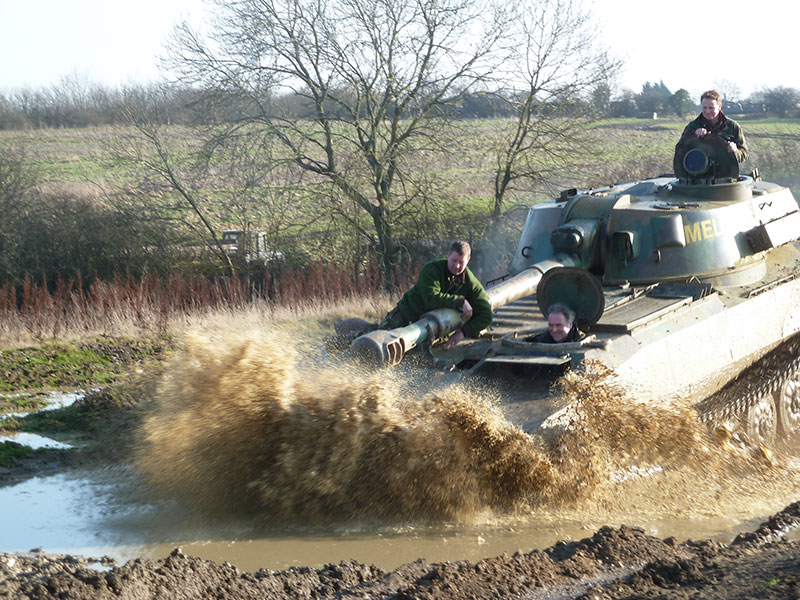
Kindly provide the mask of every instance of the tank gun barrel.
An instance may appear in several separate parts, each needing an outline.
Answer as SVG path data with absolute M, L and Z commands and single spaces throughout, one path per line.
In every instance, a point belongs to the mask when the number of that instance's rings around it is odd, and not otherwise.
M 360 336 L 353 341 L 351 347 L 354 352 L 371 360 L 376 363 L 390 366 L 398 364 L 407 352 L 424 341 L 437 339 L 457 330 L 464 324 L 461 315 L 457 310 L 446 308 L 438 308 L 424 314 L 417 321 L 406 326 L 390 330 L 375 330 Z M 572 261 L 567 260 L 547 259 L 530 266 L 513 276 L 487 289 L 492 310 L 534 293 L 544 273 L 554 267 L 564 266 Z
M 549 259 L 541 261 L 530 266 L 511 277 L 487 289 L 490 302 L 493 311 L 511 302 L 535 293 L 538 284 L 545 272 L 555 267 L 571 265 L 573 261 Z

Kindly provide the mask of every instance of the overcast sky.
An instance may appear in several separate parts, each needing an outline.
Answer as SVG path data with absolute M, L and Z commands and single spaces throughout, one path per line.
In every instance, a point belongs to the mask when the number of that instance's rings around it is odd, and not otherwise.
M 704 2 L 693 0 L 669 0 L 661 3 L 638 0 L 584 0 L 593 3 L 593 12 L 611 51 L 626 63 L 619 84 L 638 92 L 645 81 L 663 81 L 672 92 L 684 87 L 694 96 L 720 82 L 732 82 L 746 96 L 757 88 L 783 86 L 800 88 L 800 29 L 800 4 L 780 0 Z M 76 75 L 86 80 L 113 86 L 130 82 L 144 83 L 159 78 L 156 58 L 174 25 L 184 17 L 194 22 L 204 21 L 207 4 L 201 0 L 0 0 L 0 91 L 57 84 L 62 77 Z

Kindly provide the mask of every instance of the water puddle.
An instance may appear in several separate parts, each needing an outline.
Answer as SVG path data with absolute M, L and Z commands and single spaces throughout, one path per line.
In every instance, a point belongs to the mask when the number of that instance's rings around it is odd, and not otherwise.
M 642 527 L 647 533 L 661 538 L 673 536 L 679 540 L 711 538 L 728 543 L 740 532 L 753 530 L 767 515 L 783 506 L 774 506 L 762 515 L 745 514 L 693 516 L 639 516 L 611 521 L 588 515 L 547 513 L 497 519 L 490 515 L 471 524 L 444 524 L 435 526 L 296 528 L 267 527 L 251 521 L 219 518 L 211 520 L 189 513 L 174 503 L 151 501 L 143 497 L 138 478 L 127 470 L 111 469 L 98 471 L 35 477 L 16 485 L 0 488 L 0 506 L 10 518 L 4 519 L 0 552 L 26 552 L 38 547 L 46 552 L 91 555 L 108 555 L 122 562 L 138 557 L 158 558 L 167 556 L 175 547 L 181 547 L 184 553 L 219 562 L 227 561 L 248 572 L 264 568 L 278 570 L 305 565 L 318 566 L 350 559 L 389 570 L 422 557 L 431 562 L 479 559 L 517 551 L 526 552 L 547 547 L 560 540 L 575 540 L 590 536 L 601 526 L 625 524 Z
M 85 397 L 85 392 L 81 390 L 71 392 L 55 391 L 46 393 L 44 399 L 44 405 L 36 410 L 43 411 L 54 410 L 64 408 L 73 404 L 77 401 Z M 0 415 L 0 421 L 4 420 L 11 417 L 21 417 L 30 413 L 26 411 L 21 412 L 13 412 L 5 413 Z M 13 396 L 5 396 L 8 398 L 15 397 Z
M 15 432 L 0 435 L 0 442 L 15 442 L 29 447 L 33 449 L 68 449 L 74 446 L 39 434 L 20 432 Z M 68 407 L 86 395 L 83 391 L 65 392 L 56 391 L 46 394 L 44 406 L 37 411 L 49 411 Z M 22 417 L 30 413 L 24 412 L 13 412 L 0 415 L 0 421 L 14 417 Z
M 96 484 L 89 479 L 62 474 L 45 477 L 34 477 L 16 485 L 0 488 L 0 504 L 6 517 L 3 524 L 2 551 L 25 552 L 39 547 L 49 552 L 64 552 L 91 555 L 102 547 L 114 547 L 113 543 L 103 544 L 103 507 L 109 499 L 109 487 Z
M 29 447 L 33 449 L 66 449 L 74 447 L 69 444 L 55 440 L 51 438 L 37 434 L 22 432 L 17 432 L 8 434 L 0 435 L 0 443 L 5 442 L 15 442 Z

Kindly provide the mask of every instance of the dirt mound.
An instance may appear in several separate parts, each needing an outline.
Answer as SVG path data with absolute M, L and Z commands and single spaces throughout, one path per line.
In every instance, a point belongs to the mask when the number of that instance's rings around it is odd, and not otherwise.
M 88 559 L 69 556 L 23 555 L 0 555 L 0 572 L 3 576 L 0 585 L 0 596 L 12 598 L 24 597 L 36 600 L 61 598 L 101 599 L 122 597 L 137 598 L 176 598 L 221 597 L 234 599 L 241 598 L 302 598 L 325 597 L 375 578 L 383 574 L 380 570 L 353 562 L 331 565 L 319 570 L 301 568 L 279 573 L 273 573 L 263 570 L 253 574 L 243 572 L 228 563 L 218 564 L 184 555 L 177 548 L 170 556 L 158 561 L 137 559 L 106 571 L 95 568 L 109 563 L 107 559 Z
M 582 600 L 628 600 L 645 598 L 678 599 L 693 598 L 705 600 L 750 600 L 754 598 L 771 599 L 797 598 L 800 591 L 798 576 L 800 568 L 800 544 L 783 542 L 753 551 L 743 551 L 739 548 L 723 547 L 710 543 L 695 546 L 696 556 L 686 559 L 658 561 L 649 564 L 639 572 L 602 586 L 593 586 L 578 598 Z
M 277 572 L 262 570 L 252 573 L 243 572 L 228 563 L 219 564 L 185 555 L 178 549 L 162 560 L 137 559 L 108 569 L 114 560 L 35 554 L 0 554 L 0 597 L 14 598 L 25 597 L 34 600 L 76 598 L 88 600 L 122 597 L 135 598 L 177 598 L 222 597 L 232 600 L 248 598 L 317 599 L 350 597 L 442 600 L 463 598 L 482 599 L 505 597 L 544 598 L 566 597 L 613 600 L 627 598 L 797 598 L 800 567 L 800 543 L 783 541 L 765 543 L 762 535 L 728 545 L 709 541 L 676 544 L 671 538 L 661 540 L 645 534 L 642 530 L 623 526 L 619 528 L 602 527 L 595 535 L 577 542 L 559 543 L 545 550 L 496 557 L 476 562 L 450 562 L 430 565 L 421 559 L 390 572 L 351 561 L 318 569 L 298 568 Z M 794 504 L 769 520 L 758 531 L 773 539 L 795 519 L 800 505 Z

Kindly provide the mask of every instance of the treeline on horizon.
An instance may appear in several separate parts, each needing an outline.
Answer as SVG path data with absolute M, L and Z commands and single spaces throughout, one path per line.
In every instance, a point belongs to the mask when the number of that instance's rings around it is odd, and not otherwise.
M 87 82 L 77 77 L 63 78 L 59 84 L 38 88 L 23 88 L 0 93 L 0 130 L 13 130 L 121 125 L 128 123 L 130 112 L 146 106 L 162 124 L 203 123 L 204 113 L 198 108 L 210 91 L 164 83 L 136 84 L 115 87 Z M 583 97 L 571 99 L 570 103 L 576 114 L 590 113 L 596 117 L 621 118 L 663 116 L 682 116 L 699 111 L 699 102 L 683 88 L 673 92 L 662 82 L 654 83 L 646 82 L 638 93 L 626 88 L 616 90 L 603 83 Z M 728 113 L 793 118 L 800 117 L 800 89 L 778 86 L 757 91 L 745 98 L 725 98 L 723 109 Z M 466 92 L 460 102 L 449 107 L 448 118 L 467 119 L 515 117 L 514 96 L 502 91 Z M 288 94 L 271 98 L 265 90 L 264 97 L 275 111 L 292 118 L 313 118 L 313 107 L 309 106 L 308 95 Z M 234 118 L 250 99 L 227 92 L 230 115 L 205 115 L 208 123 Z M 329 110 L 335 114 L 338 108 L 332 105 Z M 414 107 L 410 107 L 409 115 L 414 114 Z

